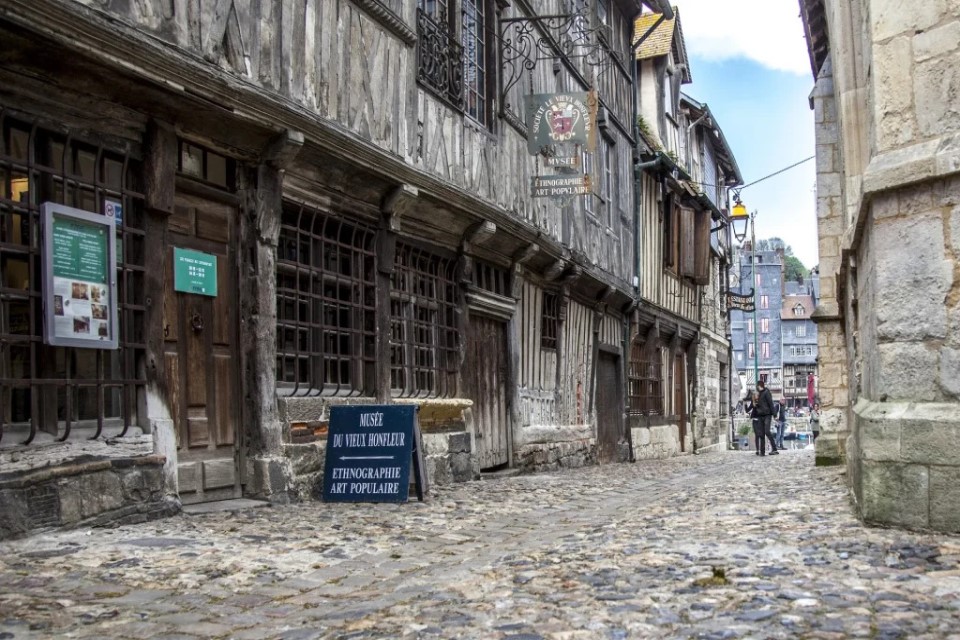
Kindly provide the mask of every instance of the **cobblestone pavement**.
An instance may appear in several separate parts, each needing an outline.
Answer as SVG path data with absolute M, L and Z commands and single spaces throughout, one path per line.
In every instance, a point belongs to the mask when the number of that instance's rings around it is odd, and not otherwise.
M 840 468 L 814 468 L 811 451 L 788 451 L 776 458 L 729 452 L 469 483 L 435 490 L 430 502 L 401 505 L 339 505 L 311 503 L 242 512 L 178 517 L 136 526 L 56 533 L 0 544 L 0 638 L 288 638 L 485 638 L 517 640 L 674 637 L 721 638 L 960 638 L 960 538 L 862 527 L 852 515 Z

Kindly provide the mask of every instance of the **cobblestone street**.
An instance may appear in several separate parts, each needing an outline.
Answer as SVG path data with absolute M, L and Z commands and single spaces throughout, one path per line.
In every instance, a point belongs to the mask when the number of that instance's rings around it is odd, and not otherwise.
M 0 544 L 0 638 L 500 638 L 512 640 L 674 637 L 960 638 L 960 537 L 865 528 L 852 516 L 840 468 L 814 468 L 812 451 L 788 451 L 775 458 L 730 452 L 468 483 L 435 490 L 430 502 L 399 505 L 331 505 L 320 503 L 175 518 L 122 528 L 62 532 Z

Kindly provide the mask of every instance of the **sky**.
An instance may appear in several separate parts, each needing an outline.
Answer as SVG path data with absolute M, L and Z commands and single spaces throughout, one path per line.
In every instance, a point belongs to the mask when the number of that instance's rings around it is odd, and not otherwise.
M 709 105 L 731 148 L 747 185 L 813 155 L 815 147 L 812 111 L 808 101 L 813 82 L 797 0 L 673 0 L 678 10 L 689 57 L 692 82 L 681 89 L 695 99 Z M 815 199 L 815 160 L 810 160 L 797 167 L 742 190 L 741 199 L 750 212 L 756 211 L 756 238 L 781 237 L 808 269 L 818 263 Z

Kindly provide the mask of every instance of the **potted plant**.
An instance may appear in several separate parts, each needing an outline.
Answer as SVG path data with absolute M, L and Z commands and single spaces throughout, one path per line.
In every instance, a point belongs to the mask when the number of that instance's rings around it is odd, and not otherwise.
M 737 430 L 738 436 L 738 442 L 740 450 L 745 450 L 749 448 L 748 438 L 751 431 L 751 425 L 749 421 L 744 421 L 739 426 Z

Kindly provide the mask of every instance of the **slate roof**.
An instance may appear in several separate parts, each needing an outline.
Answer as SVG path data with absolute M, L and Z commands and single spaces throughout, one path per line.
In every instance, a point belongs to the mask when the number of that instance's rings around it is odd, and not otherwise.
M 642 60 L 667 55 L 670 51 L 672 44 L 676 19 L 669 19 L 662 22 L 657 28 L 641 45 L 637 52 L 637 59 Z M 635 20 L 635 26 L 633 39 L 634 43 L 663 15 L 659 13 L 643 14 Z
M 809 320 L 811 315 L 814 311 L 815 305 L 813 297 L 809 295 L 804 295 L 798 296 L 792 295 L 788 295 L 783 297 L 780 315 L 782 320 Z M 797 303 L 802 304 L 805 310 L 804 316 L 794 316 L 793 309 Z
M 684 83 L 692 83 L 692 75 L 689 68 L 685 43 L 678 8 L 673 6 L 674 19 L 663 20 L 653 33 L 648 36 L 636 51 L 636 60 L 645 60 L 668 55 L 673 47 L 676 55 L 677 63 L 682 65 L 682 76 Z M 639 16 L 635 21 L 633 39 L 634 43 L 653 26 L 662 15 L 661 13 L 650 13 Z

